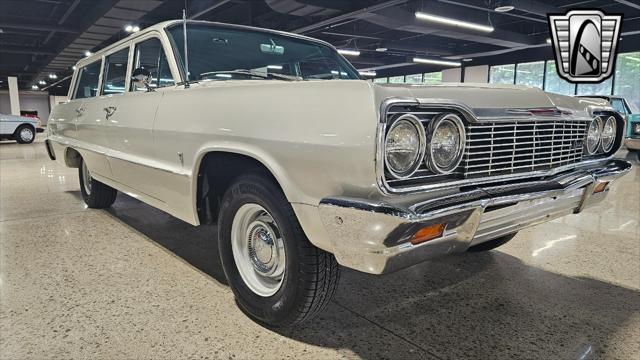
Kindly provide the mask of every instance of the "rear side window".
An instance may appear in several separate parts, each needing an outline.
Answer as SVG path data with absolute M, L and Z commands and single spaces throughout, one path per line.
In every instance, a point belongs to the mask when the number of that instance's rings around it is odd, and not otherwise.
M 126 78 L 129 48 L 125 48 L 110 55 L 105 58 L 105 62 L 103 79 L 102 95 L 106 95 L 124 93 L 125 89 Z
M 80 69 L 79 72 L 75 93 L 73 97 L 75 99 L 93 97 L 97 95 L 98 86 L 100 70 L 101 66 L 101 61 L 96 61 Z
M 152 78 L 149 85 L 153 88 L 171 86 L 175 84 L 163 49 L 160 40 L 156 38 L 153 38 L 136 44 L 134 54 L 134 69 L 141 68 L 148 70 L 151 74 Z M 144 86 L 138 86 L 132 82 L 131 85 L 131 91 L 148 91 Z

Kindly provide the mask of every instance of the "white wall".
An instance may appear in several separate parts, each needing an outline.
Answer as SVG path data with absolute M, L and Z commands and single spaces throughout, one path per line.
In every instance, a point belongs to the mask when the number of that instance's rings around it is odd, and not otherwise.
M 50 112 L 49 97 L 46 92 L 26 91 L 20 91 L 19 94 L 20 106 L 20 110 L 36 110 L 43 124 L 46 124 Z M 8 91 L 0 91 L 0 113 L 7 114 L 11 114 L 11 105 Z
M 462 81 L 461 76 L 461 68 L 455 68 L 451 69 L 446 69 L 442 71 L 442 81 L 443 83 L 454 82 L 460 82 Z
M 488 79 L 489 65 L 481 65 L 479 66 L 465 67 L 464 82 L 479 83 L 488 83 Z

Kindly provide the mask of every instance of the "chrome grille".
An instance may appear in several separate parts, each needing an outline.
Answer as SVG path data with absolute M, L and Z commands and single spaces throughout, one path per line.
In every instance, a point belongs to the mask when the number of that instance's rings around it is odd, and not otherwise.
M 462 165 L 464 169 L 465 178 L 472 178 L 519 173 L 542 170 L 549 170 L 557 167 L 576 163 L 582 161 L 583 151 L 583 141 L 588 125 L 588 121 L 517 121 L 513 122 L 485 122 L 467 126 L 467 144 Z

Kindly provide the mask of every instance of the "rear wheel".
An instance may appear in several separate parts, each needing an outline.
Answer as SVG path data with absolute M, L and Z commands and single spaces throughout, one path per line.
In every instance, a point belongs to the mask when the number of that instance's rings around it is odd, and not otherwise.
M 106 208 L 111 206 L 115 202 L 117 194 L 117 190 L 96 180 L 91 177 L 91 174 L 83 159 L 79 170 L 79 178 L 81 191 L 84 201 L 89 208 Z
M 16 141 L 21 144 L 28 144 L 33 142 L 35 138 L 35 131 L 33 127 L 29 125 L 20 125 L 15 131 L 13 136 Z
M 333 255 L 313 246 L 303 232 L 292 208 L 282 192 L 269 177 L 261 173 L 252 173 L 240 177 L 226 192 L 222 200 L 218 228 L 219 250 L 224 271 L 241 310 L 256 321 L 272 327 L 281 327 L 293 325 L 309 319 L 318 313 L 328 304 L 336 289 L 339 277 L 339 269 Z
M 518 232 L 506 235 L 475 245 L 470 247 L 467 251 L 472 252 L 480 252 L 492 250 L 498 247 L 507 243 L 517 235 Z

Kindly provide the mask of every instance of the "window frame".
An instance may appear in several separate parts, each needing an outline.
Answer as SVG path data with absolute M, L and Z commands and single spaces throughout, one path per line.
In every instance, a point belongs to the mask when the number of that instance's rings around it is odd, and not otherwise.
M 143 42 L 156 38 L 160 41 L 161 46 L 168 64 L 174 84 L 173 85 L 155 88 L 154 90 L 158 91 L 162 89 L 171 88 L 183 84 L 181 76 L 182 72 L 177 68 L 176 62 L 173 53 L 172 46 L 166 44 L 164 39 L 160 32 L 154 31 L 143 35 L 131 41 L 130 45 L 129 68 L 131 72 L 128 79 L 130 82 L 132 72 L 134 71 L 135 51 L 137 45 Z M 130 83 L 127 83 L 126 92 L 133 93 L 147 93 L 144 91 L 131 91 Z M 169 46 L 169 51 L 167 51 L 167 46 Z M 179 76 L 175 77 L 177 73 Z
M 102 77 L 104 65 L 104 61 L 103 57 L 97 57 L 92 61 L 88 62 L 84 65 L 78 66 L 74 73 L 72 86 L 70 87 L 69 96 L 70 101 L 78 100 L 81 101 L 87 99 L 99 97 L 102 85 Z M 92 65 L 96 63 L 96 62 L 100 62 L 100 67 L 96 95 L 91 97 L 87 97 L 77 98 L 76 93 L 79 83 L 81 79 L 81 72 L 87 67 Z
M 128 86 L 131 79 L 131 44 L 123 44 L 123 46 L 119 46 L 102 55 L 102 63 L 100 77 L 100 86 L 99 88 L 100 92 L 99 96 L 102 97 L 112 96 L 123 95 L 127 92 Z M 125 75 L 125 90 L 121 93 L 117 93 L 105 95 L 103 92 L 105 83 L 105 74 L 107 62 L 107 57 L 112 55 L 126 49 L 127 49 L 127 67 Z

